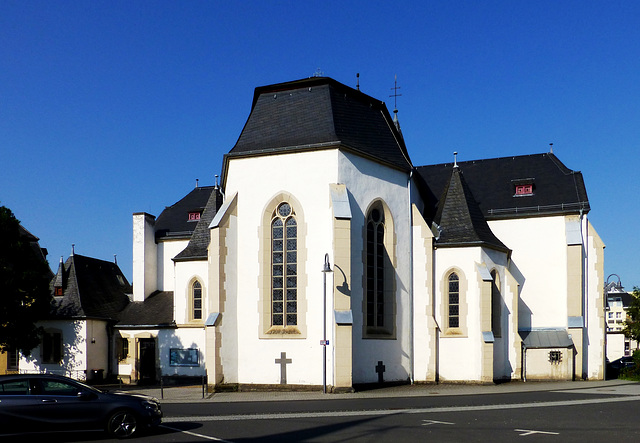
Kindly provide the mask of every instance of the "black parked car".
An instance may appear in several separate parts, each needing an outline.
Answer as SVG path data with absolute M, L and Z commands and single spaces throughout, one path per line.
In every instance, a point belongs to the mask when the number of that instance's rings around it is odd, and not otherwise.
M 0 375 L 0 433 L 22 433 L 61 430 L 86 430 L 103 429 L 113 436 L 120 438 L 130 437 L 138 430 L 159 425 L 162 418 L 162 412 L 158 400 L 150 397 L 116 392 L 104 392 L 67 377 L 44 374 L 20 374 L 16 375 Z

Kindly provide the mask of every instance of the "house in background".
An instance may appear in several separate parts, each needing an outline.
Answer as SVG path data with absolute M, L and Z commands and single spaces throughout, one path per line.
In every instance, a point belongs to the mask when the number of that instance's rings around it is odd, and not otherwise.
M 108 374 L 117 371 L 114 367 L 114 326 L 120 314 L 129 303 L 132 288 L 116 263 L 109 262 L 73 253 L 64 264 L 61 259 L 57 272 L 51 283 L 51 289 L 54 295 L 54 306 L 50 317 L 39 321 L 38 325 L 43 327 L 45 331 L 41 345 L 32 351 L 29 357 L 21 356 L 19 367 L 20 372 L 42 372 L 57 373 L 79 379 L 100 380 Z
M 625 291 L 619 280 L 607 283 L 605 289 L 607 296 L 607 308 L 606 317 L 607 333 L 606 331 L 607 346 L 606 355 L 609 362 L 612 362 L 626 356 L 631 356 L 633 352 L 637 347 L 635 340 L 625 337 L 623 331 L 627 317 L 627 310 L 630 305 L 632 299 L 632 295 Z

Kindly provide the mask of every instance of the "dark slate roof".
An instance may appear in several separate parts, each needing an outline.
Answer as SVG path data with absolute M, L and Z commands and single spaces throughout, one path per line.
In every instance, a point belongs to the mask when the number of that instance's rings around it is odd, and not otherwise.
M 174 204 L 165 208 L 155 221 L 155 235 L 156 241 L 163 238 L 190 238 L 197 226 L 198 221 L 189 221 L 189 212 L 203 212 L 215 186 L 206 186 L 204 187 L 196 187 L 183 198 Z
M 63 297 L 55 297 L 55 304 L 53 314 L 54 318 L 88 318 L 114 320 L 129 302 L 129 296 L 132 292 L 132 288 L 119 268 L 117 264 L 76 254 L 69 257 L 65 263 L 61 264 L 57 275 L 52 282 L 52 286 L 56 284 L 60 276 L 62 281 Z
M 553 153 L 540 154 L 461 162 L 457 162 L 461 169 L 477 203 L 487 219 L 526 217 L 538 215 L 577 213 L 582 209 L 587 213 L 590 208 L 582 173 L 568 169 Z M 422 166 L 416 168 L 421 179 L 426 183 L 427 189 L 424 199 L 426 203 L 425 216 L 428 220 L 432 220 L 438 205 L 438 200 L 449 180 L 453 163 Z M 533 195 L 514 197 L 516 184 L 524 184 L 529 182 L 533 184 Z
M 450 179 L 443 192 L 434 220 L 439 234 L 436 240 L 436 244 L 441 247 L 485 246 L 506 252 L 510 251 L 492 232 L 465 180 L 463 173 L 458 167 L 453 167 L 450 173 Z
M 210 194 L 209 199 L 199 221 L 198 221 L 195 229 L 186 248 L 173 259 L 177 261 L 194 260 L 206 260 L 208 256 L 208 248 L 210 240 L 210 231 L 209 226 L 215 215 L 222 204 L 222 195 L 217 187 Z
M 313 77 L 305 79 L 256 88 L 250 115 L 236 144 L 225 158 L 226 163 L 229 157 L 251 155 L 260 155 L 331 147 L 345 149 L 402 170 L 409 170 L 412 166 L 402 136 L 394 124 L 384 103 L 365 94 L 327 77 Z
M 131 302 L 124 310 L 121 314 L 116 327 L 143 327 L 147 326 L 156 327 L 175 327 L 173 315 L 173 292 L 169 291 L 157 291 L 150 295 L 143 302 Z
M 568 348 L 573 347 L 574 343 L 566 330 L 533 330 L 531 331 L 519 331 L 524 347 L 530 349 L 562 348 Z

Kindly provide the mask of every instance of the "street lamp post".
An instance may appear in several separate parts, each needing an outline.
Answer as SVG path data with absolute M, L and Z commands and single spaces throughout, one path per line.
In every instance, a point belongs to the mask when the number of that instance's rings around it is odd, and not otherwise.
M 328 252 L 325 256 L 324 265 L 322 270 L 323 276 L 323 339 L 322 343 L 323 349 L 323 393 L 327 394 L 326 393 L 326 363 L 327 359 L 326 355 L 327 343 L 327 323 L 326 300 L 327 296 L 326 289 L 326 279 L 327 273 L 333 272 L 330 266 L 329 260 L 329 256 Z

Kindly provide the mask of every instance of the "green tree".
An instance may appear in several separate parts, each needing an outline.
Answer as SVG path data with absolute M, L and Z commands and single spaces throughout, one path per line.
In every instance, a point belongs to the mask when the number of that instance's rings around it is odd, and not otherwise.
M 623 332 L 626 337 L 636 341 L 636 350 L 640 342 L 640 290 L 638 287 L 634 287 L 631 303 L 627 309 L 627 317 L 625 320 L 625 325 Z
M 34 250 L 32 244 L 33 238 L 21 230 L 20 223 L 9 208 L 0 205 L 0 352 L 15 349 L 26 355 L 30 355 L 31 350 L 40 344 L 42 333 L 42 328 L 37 327 L 35 322 L 45 318 L 49 315 L 52 301 L 52 295 L 49 287 L 51 272 L 46 260 Z

